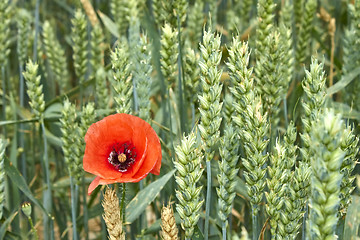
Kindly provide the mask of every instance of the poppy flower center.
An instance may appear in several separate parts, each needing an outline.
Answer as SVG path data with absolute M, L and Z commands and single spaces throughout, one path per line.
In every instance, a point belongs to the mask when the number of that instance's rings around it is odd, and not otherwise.
M 108 158 L 108 162 L 115 167 L 115 169 L 121 172 L 124 172 L 128 170 L 128 169 L 135 161 L 136 156 L 135 147 L 131 147 L 131 145 L 127 143 L 121 144 L 123 145 L 116 144 L 113 146 L 113 150 L 110 153 Z

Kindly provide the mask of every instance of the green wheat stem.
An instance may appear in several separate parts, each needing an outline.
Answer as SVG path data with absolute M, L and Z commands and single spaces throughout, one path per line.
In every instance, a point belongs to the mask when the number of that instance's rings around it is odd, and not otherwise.
M 287 129 L 289 122 L 288 124 L 288 119 L 287 104 L 287 100 L 285 95 L 283 98 L 283 106 L 284 114 L 285 126 Z
M 257 211 L 258 213 L 257 207 L 258 207 L 257 205 L 255 206 L 256 205 L 252 206 L 252 211 L 251 209 L 252 215 L 252 239 L 254 240 L 258 240 L 258 217 L 257 219 L 258 214 Z
M 0 219 L 2 219 L 4 211 L 5 199 L 5 184 L 6 186 L 5 179 L 5 168 L 4 164 L 5 158 L 5 152 L 7 143 L 4 139 L 0 138 Z
M 191 103 L 191 107 L 192 119 L 192 123 L 191 128 L 193 129 L 195 125 L 195 107 L 194 103 Z
M 206 163 L 207 179 L 207 189 L 206 198 L 205 215 L 205 219 L 204 236 L 205 240 L 209 239 L 208 238 L 209 222 L 210 214 L 210 210 L 211 192 L 211 162 L 210 160 L 212 159 L 206 159 Z
M 180 126 L 181 132 L 186 132 L 185 125 L 186 119 L 185 121 L 186 114 L 186 110 L 184 105 L 183 92 L 183 65 L 182 61 L 183 55 L 181 40 L 181 25 L 179 15 L 177 15 L 178 29 L 178 36 L 177 34 L 178 40 L 178 86 L 179 96 L 180 122 Z
M 227 225 L 227 221 L 224 221 L 222 224 L 222 239 L 225 240 L 227 239 L 227 231 L 226 227 Z
M 88 225 L 88 214 L 87 197 L 87 185 L 85 181 L 85 177 L 83 174 L 81 183 L 82 189 L 83 207 L 83 222 L 84 226 L 85 238 L 87 240 L 88 238 L 88 234 L 89 230 Z
M 24 105 L 24 83 L 23 68 L 23 64 L 21 61 L 19 64 L 19 68 L 20 74 L 19 72 L 20 82 L 20 88 L 19 92 L 20 100 L 20 106 L 23 107 Z M 21 155 L 21 171 L 26 181 L 27 178 L 26 169 L 26 157 L 24 152 L 22 152 Z M 19 147 L 23 149 L 24 149 L 25 144 L 24 141 L 25 140 L 24 133 L 24 125 L 22 124 L 19 125 L 20 132 L 20 136 Z
M 77 234 L 77 229 L 76 214 L 77 204 L 75 195 L 76 197 L 75 191 L 75 187 L 74 178 L 73 178 L 70 173 L 70 178 L 71 196 L 71 209 L 72 223 L 73 239 L 76 240 L 78 239 Z
M 5 122 L 6 118 L 6 88 L 5 71 L 5 66 L 1 66 L 1 71 L 2 87 L 2 92 L 3 90 L 2 99 L 2 108 L 3 114 L 2 118 Z M 4 127 L 3 130 L 4 137 L 6 138 L 7 134 L 6 131 L 6 127 Z
M 44 203 L 43 203 L 48 213 L 52 213 L 52 195 L 51 188 L 50 175 L 50 171 L 48 155 L 48 148 L 46 134 L 44 120 L 45 119 L 41 118 L 40 122 L 42 130 L 44 145 L 44 157 L 43 155 L 46 179 L 46 183 L 47 187 L 44 193 Z M 53 222 L 50 217 L 46 214 L 44 214 L 44 218 L 45 236 L 49 236 L 50 234 L 50 239 L 53 239 L 53 233 L 54 235 L 53 226 Z M 52 232 L 47 232 L 50 231 Z
M 175 152 L 173 140 L 172 127 L 172 113 L 171 108 L 170 93 L 170 89 L 172 88 L 168 88 L 168 102 L 169 118 L 169 122 L 170 136 L 171 150 L 172 156 L 174 152 Z
M 126 187 L 126 183 L 122 183 L 122 196 L 120 208 L 121 213 L 120 215 L 122 218 L 122 222 L 125 223 L 126 221 L 126 214 L 125 209 L 127 208 L 124 208 L 125 203 Z

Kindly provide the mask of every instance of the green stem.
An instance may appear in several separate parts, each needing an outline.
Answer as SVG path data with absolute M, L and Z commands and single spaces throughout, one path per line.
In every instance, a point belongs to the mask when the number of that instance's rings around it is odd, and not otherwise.
M 284 114 L 285 124 L 286 129 L 288 126 L 288 120 L 287 113 L 288 115 L 287 110 L 287 101 L 286 96 L 285 94 L 283 101 Z
M 87 240 L 89 239 L 88 234 L 89 231 L 88 226 L 88 216 L 87 199 L 87 194 L 85 180 L 84 174 L 82 177 L 82 188 L 83 206 L 83 212 L 84 220 L 83 225 L 84 223 L 85 239 Z
M 257 207 L 257 205 L 253 206 L 252 207 L 252 226 L 253 230 L 252 239 L 254 240 L 258 240 L 258 229 L 257 218 L 257 214 L 255 214 L 255 210 Z
M 168 88 L 168 102 L 169 118 L 169 123 L 170 135 L 171 149 L 171 153 L 172 157 L 175 151 L 174 148 L 173 140 L 172 131 L 172 120 L 171 109 L 170 92 L 170 88 Z
M 31 217 L 28 217 L 28 220 L 31 227 L 31 231 L 34 236 L 35 240 L 38 240 L 39 239 L 38 236 L 37 232 L 35 228 Z
M 80 85 L 79 83 L 80 91 L 80 108 L 84 107 L 83 106 L 83 86 L 84 88 L 83 83 L 80 79 Z
M 226 227 L 227 223 L 226 225 L 227 221 L 224 221 L 222 225 L 222 232 L 223 240 L 226 240 L 227 238 L 227 232 Z
M 206 198 L 205 217 L 205 222 L 204 235 L 204 239 L 207 240 L 208 240 L 209 222 L 210 214 L 210 210 L 211 192 L 211 163 L 210 159 L 206 159 L 207 180 L 207 191 Z
M 50 175 L 50 171 L 48 155 L 48 149 L 46 136 L 45 127 L 43 116 L 40 117 L 40 122 L 42 130 L 43 135 L 44 147 L 44 165 L 46 177 L 45 182 L 46 180 L 46 185 L 47 187 L 44 193 L 43 202 L 44 206 L 48 213 L 49 214 L 51 214 L 52 210 L 52 197 L 51 188 Z M 44 233 L 46 237 L 50 236 L 50 239 L 53 239 L 53 234 L 52 221 L 50 217 L 46 214 L 44 216 Z
M 179 53 L 178 58 L 178 80 L 179 98 L 179 102 L 180 120 L 180 124 L 181 132 L 186 132 L 185 126 L 185 122 L 186 120 L 185 118 L 186 114 L 186 110 L 183 108 L 185 107 L 183 101 L 183 85 L 182 78 L 183 80 L 182 61 L 182 50 L 181 37 L 181 33 L 180 20 L 179 15 L 177 15 L 178 31 L 178 49 Z
M 122 183 L 122 196 L 120 209 L 122 218 L 123 225 L 124 223 L 125 225 L 126 217 L 124 205 L 125 201 L 126 187 L 126 183 Z
M 20 101 L 20 106 L 23 107 L 24 107 L 24 85 L 23 68 L 23 64 L 20 60 L 19 66 L 19 70 L 20 74 L 19 73 L 20 81 L 20 87 L 19 91 Z M 27 176 L 26 169 L 27 171 L 26 162 L 26 157 L 24 151 L 21 154 L 21 171 L 23 176 L 25 180 L 27 180 Z M 20 142 L 19 144 L 21 149 L 24 149 L 24 144 L 25 146 L 24 139 L 25 141 L 24 132 L 24 125 L 22 124 L 20 124 Z
M 2 87 L 3 92 L 2 97 L 2 109 L 3 115 L 2 120 L 5 121 L 6 121 L 6 89 L 5 72 L 5 66 L 1 66 L 1 71 Z M 6 131 L 6 127 L 4 127 L 3 130 L 4 138 L 6 139 L 7 136 Z
M 305 213 L 303 217 L 302 230 L 302 240 L 306 240 L 306 221 L 308 214 L 308 204 L 306 203 L 305 209 Z
M 195 125 L 195 105 L 193 102 L 191 105 L 192 118 L 192 122 L 191 129 L 193 129 Z
M 79 239 L 77 237 L 77 231 L 76 214 L 76 202 L 74 180 L 72 176 L 70 176 L 71 195 L 71 210 L 72 216 L 73 234 L 73 239 L 75 240 Z

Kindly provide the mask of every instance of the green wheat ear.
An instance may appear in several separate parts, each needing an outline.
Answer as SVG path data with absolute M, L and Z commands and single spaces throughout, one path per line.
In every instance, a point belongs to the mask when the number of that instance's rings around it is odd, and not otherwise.
M 7 64 L 8 60 L 8 56 L 10 52 L 10 47 L 9 49 L 10 43 L 10 27 L 11 17 L 10 15 L 12 8 L 8 0 L 0 0 L 0 66 L 4 66 Z
M 284 201 L 284 197 L 287 186 L 287 179 L 289 178 L 290 170 L 286 168 L 285 162 L 287 161 L 286 156 L 286 149 L 283 143 L 280 143 L 278 139 L 275 145 L 272 155 L 270 157 L 270 166 L 268 166 L 268 173 L 267 184 L 269 191 L 265 192 L 265 196 L 267 201 L 266 208 L 265 208 L 270 218 L 270 223 L 272 240 L 278 238 L 277 232 L 278 224 L 280 217 L 280 211 L 283 207 Z
M 230 89 L 235 99 L 234 105 L 236 113 L 233 119 L 239 130 L 239 135 L 245 149 L 245 156 L 242 160 L 244 168 L 244 174 L 252 208 L 252 218 L 256 220 L 259 209 L 259 205 L 262 201 L 263 197 L 263 191 L 266 185 L 265 179 L 266 171 L 264 167 L 268 156 L 265 150 L 268 143 L 266 136 L 268 135 L 269 127 L 267 120 L 267 115 L 263 113 L 261 99 L 255 95 L 254 84 L 252 73 L 253 69 L 249 67 L 250 54 L 250 50 L 247 43 L 241 42 L 238 37 L 233 39 L 232 45 L 229 48 L 229 59 L 227 65 L 230 71 L 230 78 L 233 86 Z
M 184 53 L 185 51 L 185 59 L 183 68 L 184 74 L 185 87 L 186 91 L 185 92 L 188 102 L 194 105 L 194 106 L 198 103 L 197 94 L 200 89 L 200 70 L 198 66 L 200 57 L 199 53 L 195 52 L 192 48 L 186 47 Z
M 256 77 L 258 94 L 260 94 L 263 101 L 264 112 L 265 110 L 267 112 L 270 119 L 271 127 L 272 131 L 276 131 L 277 125 L 280 119 L 279 120 L 278 114 L 280 110 L 280 104 L 285 96 L 286 92 L 286 88 L 284 87 L 288 85 L 288 78 L 283 75 L 283 67 L 285 64 L 285 45 L 283 45 L 282 39 L 279 32 L 274 30 L 264 40 L 266 47 L 262 51 L 260 56 L 258 56 L 255 72 Z
M 311 180 L 311 194 L 309 206 L 310 206 L 308 234 L 311 239 L 335 239 L 335 232 L 338 219 L 337 215 L 340 202 L 340 186 L 342 179 L 342 175 L 340 172 L 345 153 L 341 148 L 341 140 L 343 137 L 343 131 L 344 125 L 340 115 L 336 115 L 332 110 L 326 110 L 319 118 L 312 128 L 311 135 L 311 142 L 312 154 L 310 158 L 312 171 Z
M 302 82 L 303 89 L 305 94 L 302 103 L 304 110 L 304 117 L 302 118 L 303 126 L 303 133 L 301 137 L 303 141 L 303 148 L 301 148 L 301 152 L 303 156 L 303 161 L 309 163 L 310 154 L 309 150 L 311 145 L 310 134 L 312 128 L 312 124 L 317 120 L 321 112 L 324 105 L 326 95 L 325 86 L 326 79 L 325 75 L 324 66 L 321 62 L 320 64 L 316 58 L 312 58 L 312 62 L 310 66 L 310 71 L 306 70 L 305 71 L 306 76 Z
M 311 33 L 313 26 L 313 20 L 314 20 L 317 7 L 317 0 L 308 0 L 305 5 L 305 11 L 298 14 L 301 14 L 301 22 L 298 34 L 297 33 L 296 55 L 296 61 L 298 66 L 304 63 L 308 55 L 311 38 Z M 302 1 L 299 1 L 299 4 L 301 4 Z
M 128 46 L 125 41 L 121 41 L 119 45 L 115 49 L 115 51 L 111 53 L 111 59 L 113 71 L 113 77 L 111 80 L 112 86 L 115 92 L 116 96 L 113 97 L 117 105 L 115 110 L 119 113 L 131 113 L 133 86 L 132 81 L 132 77 L 130 71 L 129 50 Z
M 357 40 L 360 38 L 360 0 L 356 0 L 354 5 L 348 3 L 348 8 L 350 13 L 351 19 L 350 26 L 345 31 L 343 52 L 343 67 L 342 65 L 343 75 L 348 74 L 357 67 L 359 66 L 360 62 L 360 56 L 358 53 L 358 49 L 360 49 L 360 41 Z M 345 87 L 342 91 L 343 92 L 342 96 L 345 102 L 352 106 L 358 110 L 360 103 L 359 99 L 357 96 L 360 90 L 360 84 L 358 83 L 359 75 L 357 78 Z
M 195 0 L 194 5 L 189 7 L 188 11 L 187 20 L 187 26 L 185 30 L 185 35 L 188 36 L 191 46 L 192 49 L 197 49 L 198 47 L 199 42 L 201 39 L 202 31 L 204 23 L 204 16 L 203 12 L 204 6 L 204 2 L 201 0 Z
M 102 109 L 106 109 L 109 101 L 109 97 L 107 85 L 107 72 L 104 68 L 104 52 L 105 48 L 104 37 L 102 29 L 100 24 L 96 24 L 93 28 L 91 32 L 91 39 L 90 43 L 91 49 L 91 57 L 90 61 L 92 68 L 92 74 L 95 78 L 95 97 L 97 106 Z
M 201 59 L 199 63 L 201 73 L 200 78 L 202 86 L 202 93 L 198 94 L 199 102 L 199 109 L 201 118 L 201 122 L 199 125 L 199 130 L 205 146 L 205 160 L 210 162 L 214 155 L 213 148 L 217 142 L 220 134 L 219 130 L 222 119 L 221 114 L 222 104 L 220 97 L 223 85 L 220 80 L 223 71 L 218 66 L 220 63 L 222 54 L 220 50 L 221 40 L 222 38 L 209 30 L 204 32 L 203 41 L 200 45 Z
M 45 21 L 43 25 L 43 34 L 42 32 L 43 39 L 43 43 L 49 67 L 56 82 L 59 84 L 60 92 L 64 92 L 69 86 L 69 73 L 67 67 L 67 63 L 64 49 L 60 44 L 56 37 L 53 29 L 49 22 L 50 21 Z
M 81 85 L 85 80 L 85 75 L 87 70 L 88 60 L 88 51 L 87 20 L 85 16 L 79 8 L 75 13 L 75 15 L 72 21 L 72 35 L 71 33 L 73 44 L 73 49 L 74 53 L 73 54 L 74 66 L 76 75 Z
M 67 98 L 63 104 L 62 112 L 62 116 L 60 120 L 62 136 L 62 148 L 66 165 L 69 171 L 71 177 L 75 178 L 75 179 L 78 184 L 81 180 L 82 165 L 77 164 L 78 157 L 80 154 L 78 148 L 80 140 L 78 137 L 77 133 L 79 125 L 76 120 L 77 114 L 75 105 L 71 103 Z
M 33 63 L 31 60 L 26 64 L 26 70 L 23 74 L 26 81 L 27 89 L 28 87 L 27 93 L 29 97 L 30 101 L 30 105 L 36 115 L 39 119 L 43 117 L 43 115 L 45 108 L 45 104 L 42 84 L 40 83 L 41 77 L 37 75 L 38 69 L 38 65 Z
M 194 229 L 200 217 L 200 210 L 205 200 L 200 200 L 200 195 L 202 188 L 199 184 L 200 179 L 204 170 L 200 166 L 202 159 L 201 152 L 196 143 L 196 136 L 194 133 L 190 133 L 190 135 L 184 138 L 181 142 L 182 143 L 175 148 L 177 158 L 174 161 L 175 168 L 177 169 L 177 175 L 175 178 L 177 185 L 176 196 L 179 202 L 176 206 L 176 209 L 180 216 L 181 220 L 181 225 L 185 232 L 186 239 L 191 239 L 194 232 Z
M 342 181 L 340 187 L 340 202 L 339 213 L 341 218 L 347 214 L 347 209 L 351 202 L 351 194 L 356 187 L 353 187 L 353 183 L 356 177 L 351 175 L 355 167 L 359 150 L 358 144 L 360 139 L 354 134 L 354 130 L 350 126 L 345 129 L 341 140 L 341 148 L 345 153 L 344 159 L 340 168 L 340 172 L 343 176 Z
M 236 181 L 236 177 L 239 170 L 236 166 L 239 159 L 238 152 L 238 137 L 235 128 L 231 125 L 227 123 L 224 135 L 221 140 L 219 149 L 222 160 L 218 161 L 219 165 L 219 173 L 217 176 L 219 183 L 219 187 L 216 189 L 217 191 L 219 206 L 219 210 L 218 214 L 222 222 L 227 222 L 227 219 L 231 211 L 233 202 L 236 194 L 235 191 Z
M 136 55 L 133 59 L 135 60 L 134 65 L 135 65 L 133 73 L 136 89 L 138 104 L 138 111 L 139 117 L 143 119 L 148 122 L 150 122 L 150 107 L 151 109 L 150 93 L 152 81 L 151 72 L 152 74 L 151 55 L 151 48 L 150 50 L 151 45 L 148 41 L 146 34 L 143 34 L 140 38 L 138 44 L 136 48 Z
M 170 24 L 166 23 L 162 29 L 162 33 L 160 43 L 161 41 L 161 48 L 160 53 L 161 57 L 160 61 L 161 65 L 161 70 L 165 80 L 167 81 L 167 87 L 172 88 L 175 83 L 176 78 L 176 74 L 178 67 L 178 34 L 177 30 L 173 29 Z
M 19 10 L 19 18 L 17 22 L 18 28 L 18 32 L 17 37 L 18 35 L 17 44 L 17 51 L 19 59 L 20 64 L 24 64 L 26 62 L 28 54 L 30 42 L 31 25 L 31 21 L 30 17 L 27 13 L 27 12 L 23 10 Z
M 119 34 L 119 38 L 124 37 L 126 36 L 127 30 L 129 26 L 130 14 L 131 9 L 130 8 L 130 2 L 132 1 L 126 0 L 111 0 L 110 5 L 110 10 L 117 28 Z

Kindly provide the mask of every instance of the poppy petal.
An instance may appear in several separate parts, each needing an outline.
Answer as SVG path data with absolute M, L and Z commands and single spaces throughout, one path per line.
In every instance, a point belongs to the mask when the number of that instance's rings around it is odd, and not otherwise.
M 159 175 L 160 173 L 161 163 L 162 159 L 160 158 L 159 158 L 156 163 L 154 168 L 152 169 L 150 173 L 154 174 L 155 175 Z
M 90 195 L 94 189 L 98 186 L 101 178 L 100 177 L 96 177 L 91 183 L 89 186 L 88 191 L 88 195 Z

